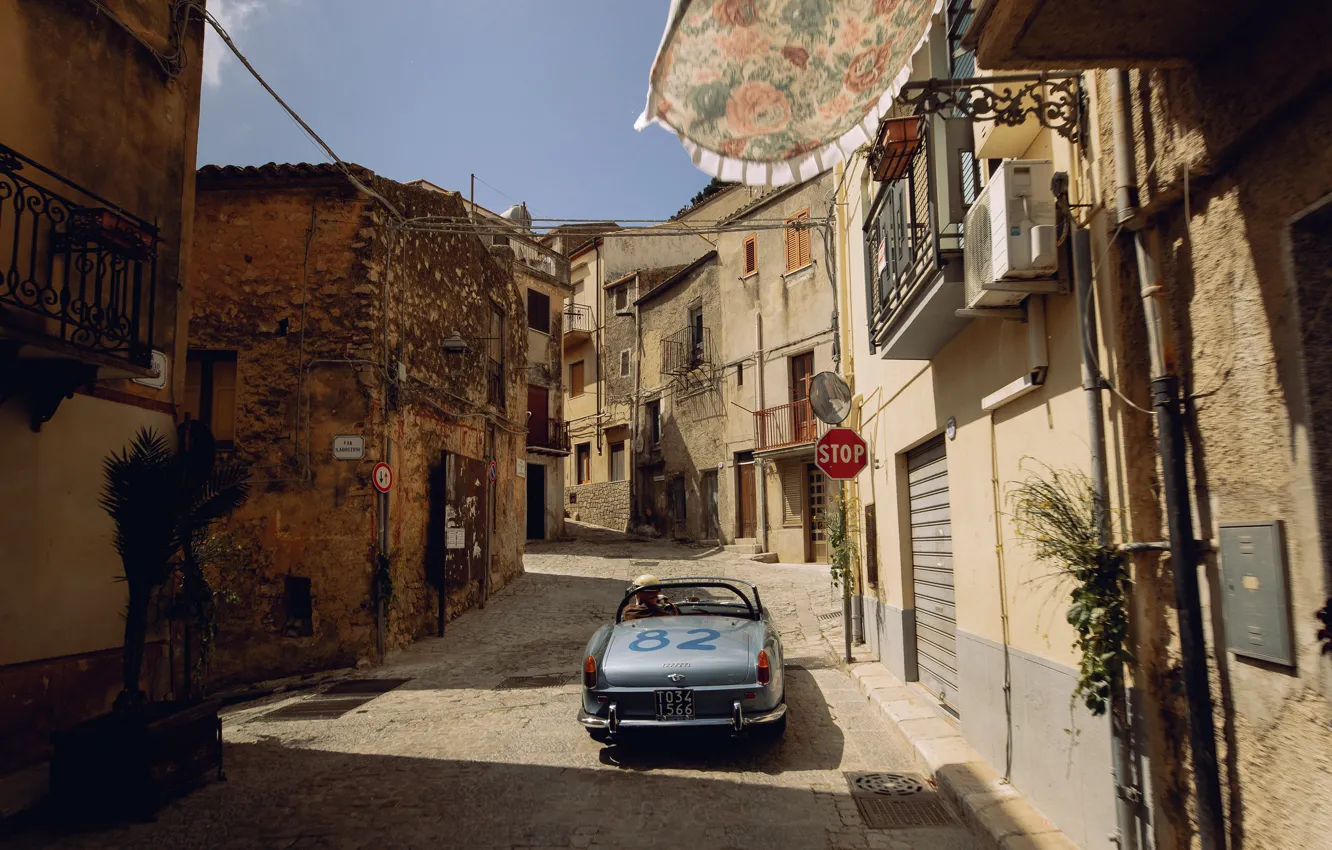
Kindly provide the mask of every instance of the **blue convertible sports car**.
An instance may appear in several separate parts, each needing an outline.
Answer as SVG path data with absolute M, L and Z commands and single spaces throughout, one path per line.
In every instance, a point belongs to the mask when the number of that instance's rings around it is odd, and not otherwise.
M 783 654 L 778 632 L 753 583 L 728 578 L 694 577 L 663 580 L 643 575 L 632 584 L 618 608 L 614 624 L 601 627 L 591 638 L 584 653 L 582 703 L 578 718 L 593 738 L 604 742 L 622 729 L 727 726 L 738 734 L 750 726 L 780 737 L 786 725 Z

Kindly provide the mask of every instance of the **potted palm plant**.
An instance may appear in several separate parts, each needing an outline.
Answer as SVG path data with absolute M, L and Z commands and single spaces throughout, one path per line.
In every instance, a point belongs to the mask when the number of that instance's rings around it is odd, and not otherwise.
M 156 430 L 142 429 L 125 450 L 106 458 L 101 503 L 114 522 L 114 543 L 123 565 L 128 594 L 125 616 L 122 689 L 109 713 L 55 734 L 51 774 L 52 794 L 58 806 L 67 812 L 99 818 L 148 814 L 160 806 L 163 801 L 209 771 L 221 769 L 221 733 L 217 702 L 185 698 L 151 702 L 140 684 L 152 601 L 178 569 L 194 566 L 194 548 L 212 525 L 238 508 L 247 499 L 249 470 L 241 463 L 219 458 L 206 426 L 190 421 L 181 427 L 175 447 Z

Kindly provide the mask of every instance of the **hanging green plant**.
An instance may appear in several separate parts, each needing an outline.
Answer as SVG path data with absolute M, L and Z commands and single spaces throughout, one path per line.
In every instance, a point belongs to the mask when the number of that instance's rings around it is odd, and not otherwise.
M 1095 716 L 1106 714 L 1112 687 L 1132 657 L 1127 646 L 1128 624 L 1127 596 L 1131 581 L 1124 555 L 1114 548 L 1099 546 L 1091 479 L 1079 472 L 1046 469 L 1046 475 L 1033 474 L 1021 483 L 1010 486 L 1009 494 L 1017 535 L 1031 545 L 1038 560 L 1054 567 L 1058 575 L 1072 581 L 1067 619 L 1077 632 L 1076 645 L 1081 654 L 1078 684 L 1075 693 Z
M 828 497 L 826 505 L 820 516 L 828 549 L 830 575 L 833 586 L 839 589 L 848 582 L 854 591 L 854 566 L 858 557 L 858 500 L 836 494 Z

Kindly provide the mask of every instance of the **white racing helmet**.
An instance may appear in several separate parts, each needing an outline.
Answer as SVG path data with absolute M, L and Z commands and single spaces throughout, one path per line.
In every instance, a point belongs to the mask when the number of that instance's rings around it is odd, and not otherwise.
M 659 584 L 661 579 L 652 574 L 643 574 L 634 579 L 632 586 L 634 590 L 645 586 Z

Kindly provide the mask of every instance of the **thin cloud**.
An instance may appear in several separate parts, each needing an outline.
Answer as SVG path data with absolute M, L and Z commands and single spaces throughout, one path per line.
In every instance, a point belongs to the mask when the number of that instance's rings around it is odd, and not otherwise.
M 247 28 L 255 14 L 263 10 L 267 4 L 267 0 L 212 0 L 208 6 L 209 11 L 234 40 Z M 221 85 L 223 68 L 234 61 L 231 51 L 211 27 L 206 27 L 202 74 L 204 84 L 215 89 Z

